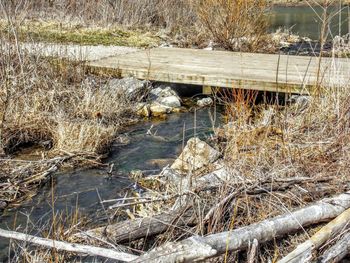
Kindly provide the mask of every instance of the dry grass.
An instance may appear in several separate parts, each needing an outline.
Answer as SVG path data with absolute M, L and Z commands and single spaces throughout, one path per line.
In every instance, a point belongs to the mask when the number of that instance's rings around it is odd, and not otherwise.
M 82 164 L 96 165 L 98 160 L 109 151 L 110 144 L 122 127 L 135 119 L 134 111 L 131 101 L 121 90 L 106 87 L 106 80 L 95 77 L 87 77 L 84 65 L 79 63 L 72 63 L 65 61 L 48 59 L 26 54 L 22 50 L 18 54 L 15 45 L 7 45 L 4 35 L 0 40 L 0 51 L 3 55 L 0 61 L 0 91 L 3 95 L 1 103 L 0 149 L 8 156 L 0 160 L 1 173 L 0 180 L 0 200 L 9 204 L 33 194 L 36 187 L 46 180 L 40 177 L 29 183 L 25 180 L 41 174 L 54 165 L 60 166 L 64 160 L 64 156 L 68 156 L 71 161 L 76 161 Z M 12 161 L 10 156 L 15 156 L 19 149 L 33 145 L 41 148 L 41 153 L 33 164 L 32 160 L 21 163 Z M 62 160 L 57 164 L 56 156 L 62 156 Z M 84 156 L 91 160 L 86 163 Z
M 6 3 L 9 10 L 16 10 L 25 14 L 24 16 L 32 18 L 42 18 L 60 20 L 63 16 L 67 22 L 81 22 L 79 23 L 107 26 L 112 24 L 116 24 L 128 26 L 140 26 L 144 27 L 151 26 L 156 27 L 177 28 L 180 24 L 184 25 L 193 22 L 194 13 L 191 7 L 191 0 L 167 0 L 163 1 L 157 0 L 119 0 L 115 1 L 101 0 L 62 0 L 64 1 L 56 0 L 51 1 L 39 0 L 33 1 L 22 1 L 20 4 L 13 1 Z
M 6 8 L 9 14 L 15 13 L 17 18 L 16 22 L 21 28 L 19 38 L 24 39 L 31 38 L 38 41 L 63 42 L 86 44 L 124 45 L 145 47 L 155 45 L 164 40 L 167 44 L 175 44 L 182 47 L 189 47 L 194 46 L 205 47 L 212 39 L 219 47 L 230 50 L 252 51 L 263 50 L 268 39 L 266 31 L 267 25 L 265 17 L 269 3 L 264 0 L 255 1 L 247 0 L 222 0 L 218 1 L 208 0 L 199 1 L 189 0 L 149 0 L 133 1 L 125 0 L 109 1 L 105 0 L 91 1 L 70 0 L 58 1 L 38 1 L 6 2 Z M 3 31 L 8 30 L 2 26 Z
M 2 82 L 2 89 L 8 93 L 8 100 L 3 109 L 5 111 L 3 136 L 2 140 L 4 149 L 9 153 L 22 144 L 45 140 L 52 140 L 53 149 L 74 153 L 83 152 L 102 153 L 106 151 L 106 146 L 120 126 L 128 121 L 128 112 L 132 115 L 132 110 L 128 99 L 120 91 L 107 88 L 101 80 L 87 81 L 84 76 L 85 70 L 83 65 L 66 63 L 59 61 L 51 61 L 30 56 L 24 55 L 20 64 L 14 55 L 7 58 L 8 65 L 3 65 L 7 72 L 6 77 Z
M 111 45 L 120 46 L 145 47 L 150 47 L 158 45 L 160 39 L 155 34 L 155 32 L 149 32 L 143 29 L 135 29 L 131 30 L 123 27 L 122 25 L 104 26 L 88 26 L 82 23 L 76 22 L 65 22 L 54 20 L 38 20 L 25 19 L 25 20 L 16 20 L 18 37 L 21 41 L 57 43 L 65 43 L 85 45 Z M 0 31 L 4 33 L 11 32 L 11 28 L 5 20 L 0 20 Z

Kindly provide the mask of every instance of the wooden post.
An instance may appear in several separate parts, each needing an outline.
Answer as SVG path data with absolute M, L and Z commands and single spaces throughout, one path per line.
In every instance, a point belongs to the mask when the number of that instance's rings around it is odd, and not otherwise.
M 210 86 L 203 86 L 202 89 L 202 94 L 207 95 L 212 95 L 212 87 Z

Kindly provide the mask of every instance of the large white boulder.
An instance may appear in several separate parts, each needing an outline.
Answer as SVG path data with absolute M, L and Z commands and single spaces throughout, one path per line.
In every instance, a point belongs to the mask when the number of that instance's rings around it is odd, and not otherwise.
M 220 153 L 205 142 L 195 137 L 188 141 L 186 146 L 180 156 L 175 161 L 172 165 L 171 168 L 181 173 L 186 173 L 190 171 L 194 172 L 195 171 L 207 166 L 212 163 L 213 163 L 220 157 Z
M 181 103 L 178 97 L 171 95 L 173 96 L 166 97 L 162 98 L 164 97 L 159 98 L 157 101 L 161 104 L 168 107 L 175 108 L 181 107 Z
M 150 99 L 158 103 L 167 107 L 176 108 L 182 107 L 181 106 L 181 100 L 177 93 L 171 87 L 165 86 L 161 86 L 150 91 Z

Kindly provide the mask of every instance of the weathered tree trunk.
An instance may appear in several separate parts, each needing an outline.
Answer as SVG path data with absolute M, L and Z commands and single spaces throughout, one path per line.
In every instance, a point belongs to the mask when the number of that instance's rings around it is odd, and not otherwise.
M 312 258 L 312 252 L 316 250 L 328 240 L 338 234 L 348 225 L 350 218 L 350 208 L 345 211 L 336 218 L 323 227 L 315 234 L 308 240 L 301 244 L 297 246 L 297 248 L 285 257 L 278 262 L 280 263 L 289 263 L 306 262 L 310 262 Z
M 297 210 L 293 212 L 289 212 L 283 215 L 244 227 L 231 231 L 224 232 L 203 237 L 194 237 L 173 243 L 168 243 L 149 252 L 138 258 L 135 262 L 190 262 L 199 259 L 203 259 L 220 255 L 228 251 L 235 251 L 247 249 L 249 245 L 256 239 L 260 243 L 266 242 L 289 233 L 298 231 L 304 227 L 313 224 L 329 220 L 336 217 L 350 207 L 350 192 L 331 198 L 325 199 L 309 206 Z M 196 249 L 194 248 L 206 247 L 206 249 Z
M 32 243 L 36 245 L 52 248 L 59 250 L 81 254 L 85 254 L 118 260 L 124 262 L 130 262 L 138 257 L 129 253 L 118 252 L 114 250 L 103 248 L 85 245 L 76 244 L 44 238 L 34 236 L 22 233 L 0 229 L 0 236 L 3 237 Z
M 197 220 L 193 208 L 186 209 L 180 209 L 170 212 L 160 214 L 153 217 L 141 218 L 133 220 L 129 220 L 106 226 L 94 229 L 75 235 L 80 238 L 85 238 L 94 237 L 101 238 L 106 237 L 116 243 L 123 243 L 133 241 L 141 238 L 153 236 L 164 232 L 173 227 L 188 226 L 195 224 Z
M 323 227 L 315 234 L 308 240 L 301 244 L 297 246 L 297 248 L 285 257 L 278 262 L 280 263 L 289 263 L 306 262 L 310 262 L 312 258 L 312 252 L 316 250 L 328 240 L 338 234 L 349 224 L 350 218 L 350 208 L 345 211 L 336 218 Z
M 323 255 L 320 258 L 319 262 L 322 263 L 334 263 L 339 262 L 350 253 L 350 233 L 348 232 L 339 240 L 331 247 L 325 251 Z

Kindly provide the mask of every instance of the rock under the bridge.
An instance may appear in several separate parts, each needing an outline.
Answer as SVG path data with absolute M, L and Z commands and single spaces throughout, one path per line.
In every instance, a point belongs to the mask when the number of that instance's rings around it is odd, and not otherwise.
M 111 89 L 119 90 L 121 89 L 129 99 L 134 99 L 141 95 L 145 94 L 149 90 L 150 86 L 149 82 L 145 80 L 139 80 L 135 78 L 131 77 L 126 77 L 128 78 L 116 79 L 110 79 L 106 84 L 108 88 L 113 88 Z

